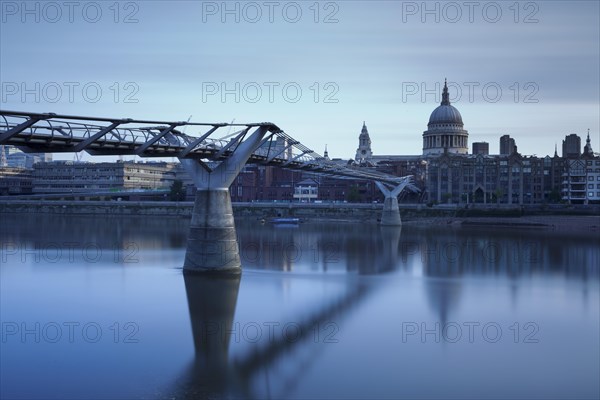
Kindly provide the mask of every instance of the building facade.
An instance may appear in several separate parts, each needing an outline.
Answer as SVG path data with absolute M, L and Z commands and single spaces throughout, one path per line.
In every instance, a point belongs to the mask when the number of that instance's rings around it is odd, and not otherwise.
M 8 145 L 2 145 L 0 148 L 0 167 L 27 168 L 31 169 L 35 163 L 52 161 L 52 153 L 25 153 L 16 147 Z
M 550 164 L 543 158 L 522 156 L 516 152 L 511 155 L 487 156 L 481 154 L 458 157 L 448 154 L 429 160 L 427 186 L 428 198 L 431 203 L 486 204 L 505 204 L 514 205 L 537 204 L 551 201 L 551 194 L 555 189 L 554 182 L 545 178 L 553 169 L 553 159 L 549 159 Z
M 485 155 L 489 155 L 489 143 L 485 142 L 474 142 L 472 145 L 473 148 L 472 153 L 476 155 L 478 154 Z
M 502 155 L 510 155 L 517 152 L 517 146 L 515 140 L 508 135 L 504 135 L 500 137 L 499 144 L 499 154 Z
M 0 196 L 13 195 L 24 195 L 32 193 L 32 173 L 31 169 L 10 167 L 5 166 L 0 168 Z
M 561 198 L 565 203 L 572 204 L 593 204 L 600 203 L 600 157 L 593 154 L 588 133 L 588 142 L 586 146 L 589 146 L 589 151 L 584 153 L 580 156 L 563 159 L 562 163 Z
M 37 162 L 32 170 L 33 188 L 33 193 L 43 194 L 56 193 L 99 192 L 117 190 L 146 190 L 169 189 L 175 179 L 175 169 L 177 164 L 160 162 L 143 163 L 127 162 L 107 162 L 97 163 L 65 161 Z
M 295 202 L 308 203 L 312 203 L 318 200 L 319 185 L 317 180 L 311 178 L 307 178 L 296 184 L 295 183 L 293 198 Z
M 577 157 L 581 155 L 581 140 L 578 135 L 574 133 L 566 136 L 562 143 L 562 156 L 566 158 L 570 158 Z M 589 133 L 588 136 L 589 138 Z

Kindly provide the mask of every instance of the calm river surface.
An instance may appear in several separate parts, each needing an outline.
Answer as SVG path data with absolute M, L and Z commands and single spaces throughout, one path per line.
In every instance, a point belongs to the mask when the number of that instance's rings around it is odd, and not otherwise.
M 600 250 L 597 233 L 563 236 L 530 230 L 427 228 L 384 229 L 376 225 L 307 223 L 297 227 L 261 225 L 255 221 L 240 221 L 237 226 L 244 271 L 241 279 L 216 279 L 182 276 L 188 221 L 184 219 L 18 215 L 0 215 L 0 318 L 1 322 L 0 381 L 1 398 L 177 398 L 428 398 L 556 398 L 600 398 Z

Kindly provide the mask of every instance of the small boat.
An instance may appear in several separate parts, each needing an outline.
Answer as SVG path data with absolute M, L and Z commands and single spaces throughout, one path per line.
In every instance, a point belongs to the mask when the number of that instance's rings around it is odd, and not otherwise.
M 284 217 L 281 217 L 277 218 L 272 218 L 268 221 L 273 224 L 291 224 L 296 225 L 300 223 L 301 222 L 299 218 Z

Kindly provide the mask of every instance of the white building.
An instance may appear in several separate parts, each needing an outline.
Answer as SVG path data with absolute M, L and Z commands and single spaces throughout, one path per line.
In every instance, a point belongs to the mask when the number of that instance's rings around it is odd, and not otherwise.
M 309 203 L 313 202 L 318 199 L 318 190 L 319 186 L 317 182 L 313 179 L 305 179 L 298 183 L 294 185 L 294 192 L 293 199 L 298 202 L 305 203 Z

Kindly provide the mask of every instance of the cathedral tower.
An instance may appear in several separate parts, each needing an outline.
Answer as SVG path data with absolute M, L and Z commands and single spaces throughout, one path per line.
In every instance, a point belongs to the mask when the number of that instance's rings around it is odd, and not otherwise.
M 368 160 L 372 157 L 371 145 L 371 141 L 369 135 L 365 122 L 363 122 L 363 126 L 361 132 L 359 136 L 359 146 L 356 152 L 355 160 L 360 163 L 362 163 Z

